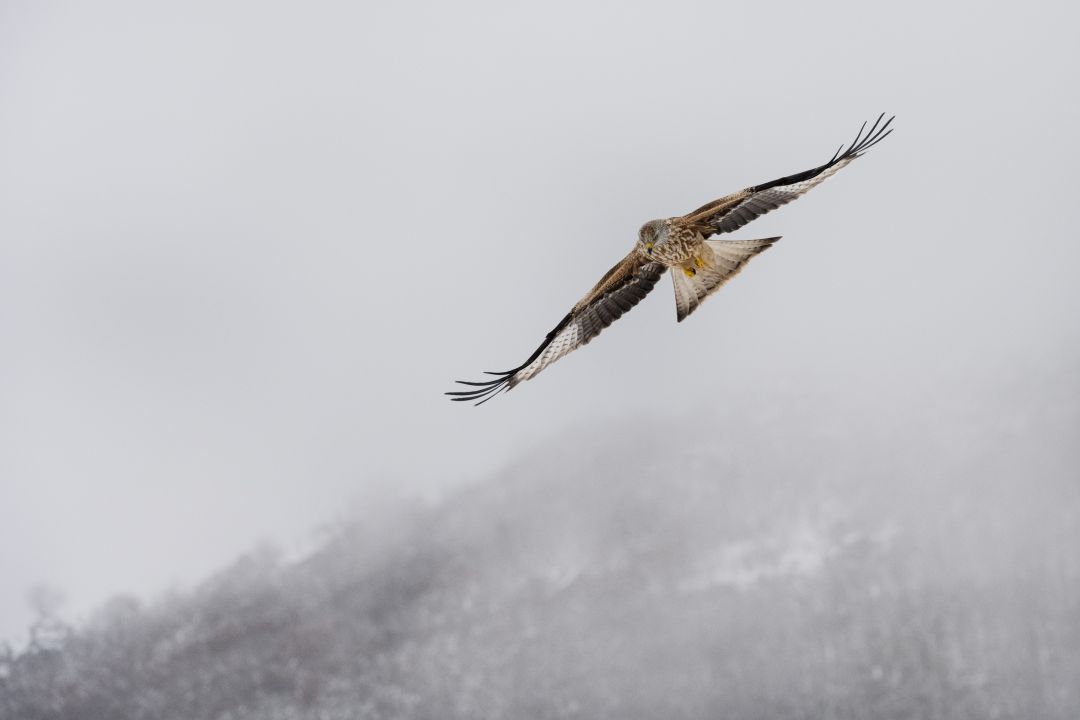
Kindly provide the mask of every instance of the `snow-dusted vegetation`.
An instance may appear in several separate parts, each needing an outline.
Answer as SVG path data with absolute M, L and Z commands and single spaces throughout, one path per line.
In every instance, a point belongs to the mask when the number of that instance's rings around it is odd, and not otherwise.
M 624 436 L 565 438 L 435 505 L 405 505 L 362 515 L 338 528 L 321 548 L 301 561 L 284 561 L 271 550 L 254 551 L 191 592 L 146 604 L 117 598 L 87 624 L 0 661 L 0 717 L 12 720 L 166 719 L 525 718 L 1075 718 L 1080 698 L 1080 496 L 1069 438 L 1080 426 L 1071 401 L 1031 397 L 1025 406 L 1005 397 L 1011 414 L 976 412 L 960 403 L 894 424 L 885 412 L 846 412 L 843 423 L 818 423 L 812 402 L 781 423 L 765 417 L 723 421 L 687 438 L 673 429 L 627 429 Z M 672 446 L 644 463 L 624 450 L 655 443 L 660 436 Z M 1036 434 L 1046 443 L 1018 442 Z

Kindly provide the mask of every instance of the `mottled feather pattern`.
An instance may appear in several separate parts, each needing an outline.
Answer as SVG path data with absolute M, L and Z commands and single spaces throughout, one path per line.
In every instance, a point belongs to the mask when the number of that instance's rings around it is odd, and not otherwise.
M 664 241 L 655 246 L 651 257 L 669 267 L 674 267 L 693 257 L 700 247 L 703 239 L 698 227 L 682 223 L 677 219 L 673 219 L 668 222 L 667 235 Z
M 508 371 L 486 373 L 494 378 L 482 381 L 457 381 L 470 389 L 449 392 L 453 400 L 482 403 L 532 377 L 562 357 L 584 345 L 642 300 L 668 268 L 672 268 L 678 321 L 685 319 L 708 297 L 738 273 L 749 260 L 772 245 L 778 238 L 728 241 L 708 240 L 711 235 L 735 231 L 758 217 L 796 199 L 837 172 L 890 134 L 892 117 L 882 125 L 882 114 L 866 133 L 866 122 L 846 150 L 841 146 L 827 164 L 742 190 L 711 202 L 686 215 L 647 222 L 639 231 L 639 239 L 631 253 L 609 270 L 548 335 L 524 363 Z

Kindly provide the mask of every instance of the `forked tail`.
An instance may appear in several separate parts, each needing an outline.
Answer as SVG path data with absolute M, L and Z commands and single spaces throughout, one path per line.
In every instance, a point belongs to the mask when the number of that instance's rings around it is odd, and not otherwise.
M 713 293 L 742 269 L 751 258 L 767 249 L 780 237 L 751 240 L 706 240 L 703 251 L 680 267 L 672 267 L 671 272 L 675 290 L 677 310 L 677 320 L 681 322 L 699 306 L 705 298 Z

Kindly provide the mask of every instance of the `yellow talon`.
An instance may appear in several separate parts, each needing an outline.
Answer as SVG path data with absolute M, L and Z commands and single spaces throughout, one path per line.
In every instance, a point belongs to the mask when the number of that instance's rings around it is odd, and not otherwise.
M 683 269 L 684 272 L 687 277 L 694 277 L 696 274 L 696 270 L 693 268 L 688 267 Z
M 694 258 L 694 262 L 697 268 L 701 269 L 705 267 L 705 264 L 703 260 L 699 257 L 695 256 Z

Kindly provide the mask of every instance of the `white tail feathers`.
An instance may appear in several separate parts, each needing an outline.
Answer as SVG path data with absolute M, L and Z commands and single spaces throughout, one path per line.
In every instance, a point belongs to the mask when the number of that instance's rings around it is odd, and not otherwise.
M 714 292 L 732 277 L 737 274 L 750 259 L 769 247 L 780 238 L 774 237 L 765 239 L 732 241 L 716 240 L 706 240 L 701 253 L 679 267 L 673 267 L 671 271 L 676 295 L 677 318 L 680 322 L 697 308 L 705 298 Z

